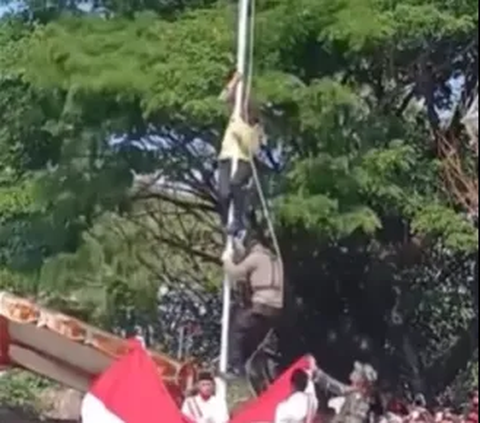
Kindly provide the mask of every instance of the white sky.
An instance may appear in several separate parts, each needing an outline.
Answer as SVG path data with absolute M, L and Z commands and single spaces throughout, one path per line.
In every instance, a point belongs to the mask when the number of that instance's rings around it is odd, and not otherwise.
M 0 4 L 0 17 L 6 12 L 13 9 L 17 9 L 17 10 L 21 7 L 22 3 L 20 0 L 10 0 L 4 1 L 0 0 L 0 2 L 5 3 L 9 3 L 7 4 Z

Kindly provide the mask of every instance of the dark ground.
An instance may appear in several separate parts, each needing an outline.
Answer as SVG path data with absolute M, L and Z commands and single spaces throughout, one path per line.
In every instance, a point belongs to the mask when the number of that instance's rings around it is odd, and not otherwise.
M 16 410 L 8 408 L 4 408 L 0 407 L 0 423 L 77 423 L 73 421 L 62 420 L 64 421 L 54 420 L 45 420 L 29 415 L 24 412 L 20 410 Z

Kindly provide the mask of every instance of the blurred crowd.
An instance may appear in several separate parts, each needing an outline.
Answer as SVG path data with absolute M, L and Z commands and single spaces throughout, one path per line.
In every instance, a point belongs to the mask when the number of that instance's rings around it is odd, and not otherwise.
M 465 409 L 461 411 L 445 407 L 429 408 L 423 395 L 418 395 L 409 403 L 384 395 L 376 389 L 377 373 L 370 365 L 356 362 L 350 376 L 350 383 L 344 384 L 330 377 L 315 365 L 310 368 L 297 368 L 288 375 L 285 394 L 273 404 L 274 412 L 264 414 L 272 417 L 255 421 L 278 423 L 473 423 L 478 423 L 478 389 L 473 392 Z M 222 423 L 233 422 L 246 423 L 246 420 L 236 420 L 235 415 L 229 416 L 226 403 L 222 396 L 215 395 L 214 378 L 209 373 L 202 373 L 197 386 L 197 392 L 186 399 L 182 411 L 192 421 L 198 423 L 206 421 L 213 423 Z M 320 405 L 316 392 L 325 392 L 328 398 L 326 409 Z M 259 407 L 252 415 L 260 416 Z M 207 415 L 211 420 L 201 420 Z
M 337 387 L 333 390 L 341 390 L 340 395 L 331 399 L 328 406 L 333 412 L 332 420 L 336 423 L 359 423 L 363 422 L 374 423 L 478 423 L 478 388 L 470 394 L 468 405 L 463 410 L 440 406 L 433 408 L 428 407 L 424 396 L 419 394 L 410 402 L 401 400 L 391 397 L 387 400 L 385 395 L 376 389 L 377 374 L 371 367 L 357 362 L 350 378 L 352 385 Z M 325 421 L 325 418 L 318 421 Z M 322 376 L 320 380 L 326 377 Z
M 462 412 L 456 412 L 450 408 L 446 407 L 438 407 L 434 409 L 428 409 L 425 404 L 424 400 L 421 396 L 417 397 L 413 404 L 405 404 L 398 401 L 392 401 L 386 410 L 380 421 L 383 423 L 478 423 L 478 389 L 470 395 L 470 400 L 467 409 Z

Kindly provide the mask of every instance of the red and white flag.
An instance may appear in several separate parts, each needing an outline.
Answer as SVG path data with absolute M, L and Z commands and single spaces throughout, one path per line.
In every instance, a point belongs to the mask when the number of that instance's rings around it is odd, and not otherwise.
M 116 362 L 99 377 L 85 397 L 82 404 L 82 423 L 157 423 L 161 422 L 170 423 L 191 423 L 180 412 L 160 378 L 157 367 L 138 341 L 131 341 L 132 351 Z
M 313 364 L 310 356 L 306 355 L 300 359 L 288 369 L 258 398 L 253 399 L 242 407 L 233 417 L 230 422 L 231 423 L 273 422 L 278 404 L 287 399 L 291 393 L 291 387 L 290 380 L 291 376 L 296 369 L 300 369 L 308 371 L 312 368 Z

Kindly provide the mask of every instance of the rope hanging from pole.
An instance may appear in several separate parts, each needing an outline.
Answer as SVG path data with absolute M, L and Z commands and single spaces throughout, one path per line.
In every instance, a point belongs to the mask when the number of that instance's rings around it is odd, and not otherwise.
M 268 230 L 270 234 L 275 252 L 281 263 L 283 263 L 282 256 L 272 219 L 263 189 L 260 180 L 258 172 L 253 155 L 250 153 L 250 163 L 252 168 L 252 172 L 255 185 L 261 204 L 263 214 L 267 222 Z M 254 50 L 255 22 L 255 7 L 256 5 L 255 0 L 251 0 L 251 17 L 249 23 L 249 54 L 248 69 L 245 81 L 246 86 L 245 90 L 247 102 L 250 97 L 252 84 L 253 74 Z

